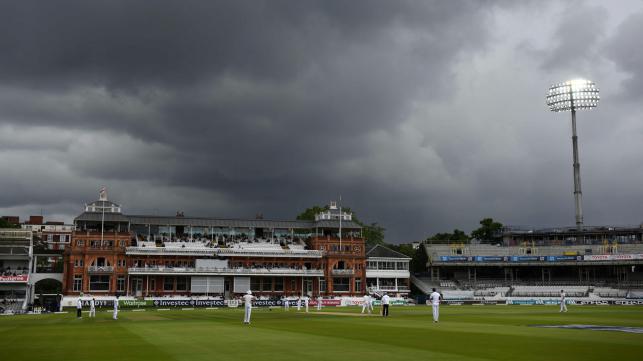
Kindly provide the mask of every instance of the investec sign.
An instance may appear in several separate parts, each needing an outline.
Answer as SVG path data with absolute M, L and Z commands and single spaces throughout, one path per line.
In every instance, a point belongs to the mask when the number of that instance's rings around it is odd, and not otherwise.
M 562 262 L 585 261 L 613 261 L 636 260 L 643 260 L 643 254 L 610 254 L 608 255 L 572 255 L 550 256 L 440 256 L 438 261 L 445 262 L 528 262 Z
M 158 307 L 223 307 L 226 305 L 224 300 L 203 300 L 181 299 L 172 299 L 168 300 L 156 300 L 152 301 L 153 306 Z
M 127 307 L 155 307 L 159 308 L 164 307 L 224 307 L 235 307 L 242 306 L 244 302 L 237 300 L 204 300 L 182 299 L 156 299 L 143 301 L 133 300 L 121 300 L 119 305 Z M 253 307 L 279 307 L 283 306 L 283 301 L 278 299 L 270 299 L 266 300 L 253 300 Z M 342 302 L 339 300 L 323 300 L 323 306 L 337 306 Z M 292 307 L 296 306 L 296 300 L 290 300 L 289 303 Z M 313 301 L 309 301 L 309 306 L 315 306 L 317 302 Z M 303 308 L 303 302 L 301 304 Z
M 608 261 L 629 260 L 639 260 L 643 259 L 643 254 L 610 254 L 608 255 L 585 255 L 584 258 L 585 261 Z
M 0 276 L 0 283 L 24 283 L 28 282 L 28 275 L 18 275 L 14 276 Z

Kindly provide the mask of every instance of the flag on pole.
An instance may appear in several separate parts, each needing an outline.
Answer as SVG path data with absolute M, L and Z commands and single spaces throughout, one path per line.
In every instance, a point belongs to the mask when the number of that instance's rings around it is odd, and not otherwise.
M 105 186 L 102 186 L 99 191 L 99 200 L 106 201 L 107 199 L 107 190 Z

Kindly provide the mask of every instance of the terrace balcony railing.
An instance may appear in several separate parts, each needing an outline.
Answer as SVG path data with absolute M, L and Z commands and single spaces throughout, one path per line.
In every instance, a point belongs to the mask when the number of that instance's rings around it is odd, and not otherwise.
M 126 247 L 126 254 L 131 255 L 182 255 L 225 256 L 272 257 L 322 258 L 324 252 L 317 250 L 295 250 L 283 249 L 265 250 L 257 248 L 239 249 L 241 248 L 220 248 L 198 247 L 175 247 Z
M 331 272 L 332 275 L 353 275 L 355 274 L 355 270 L 351 269 L 332 269 Z
M 114 267 L 112 266 L 89 266 L 88 268 L 88 272 L 91 273 L 110 273 L 114 271 Z
M 272 276 L 313 276 L 324 277 L 323 270 L 319 269 L 278 268 L 224 268 L 202 267 L 189 268 L 183 267 L 133 267 L 128 269 L 128 273 L 132 275 L 178 274 L 197 275 L 242 275 L 255 276 L 259 275 Z

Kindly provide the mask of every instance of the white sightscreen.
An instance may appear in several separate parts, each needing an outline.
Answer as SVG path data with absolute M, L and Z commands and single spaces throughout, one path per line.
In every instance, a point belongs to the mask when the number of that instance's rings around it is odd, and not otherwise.
M 234 293 L 246 293 L 249 289 L 250 291 L 250 277 L 236 277 L 235 275 L 234 280 L 234 288 L 233 286 Z
M 224 293 L 224 277 L 212 277 L 196 276 L 192 276 L 191 279 L 191 292 L 194 293 Z

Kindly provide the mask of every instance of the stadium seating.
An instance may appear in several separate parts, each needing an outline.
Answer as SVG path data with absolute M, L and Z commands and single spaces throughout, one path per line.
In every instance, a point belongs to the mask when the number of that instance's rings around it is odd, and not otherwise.
M 474 291 L 474 296 L 490 297 L 497 296 L 503 296 L 507 295 L 510 290 L 510 287 L 491 287 L 489 288 L 485 288 L 479 289 Z
M 1 309 L 0 313 L 11 314 L 15 314 L 24 312 L 22 308 L 26 300 L 22 299 L 3 299 L 0 303 L 0 309 Z
M 594 297 L 609 298 L 622 298 L 627 296 L 628 292 L 627 290 L 607 287 L 595 287 L 593 290 L 591 295 L 596 296 Z
M 165 242 L 165 247 L 170 248 L 203 248 L 207 247 L 207 242 L 199 241 L 180 241 L 176 242 Z
M 634 289 L 629 291 L 626 297 L 632 299 L 639 299 L 643 298 L 643 289 Z
M 278 244 L 275 244 L 267 242 L 263 242 L 259 243 L 239 243 L 232 246 L 231 248 L 236 249 L 250 250 L 265 251 L 281 251 L 282 247 Z
M 289 244 L 289 249 L 297 251 L 298 250 L 305 250 L 305 249 L 304 245 L 298 244 L 291 244 L 290 246 Z
M 588 286 L 514 286 L 511 292 L 511 296 L 518 297 L 558 297 L 562 288 L 568 297 L 585 297 L 588 293 Z
M 456 286 L 455 282 L 451 281 L 446 281 L 442 280 L 441 282 L 440 280 L 440 288 L 456 288 Z
M 443 290 L 442 293 L 444 300 L 473 300 L 474 298 L 474 291 L 466 290 Z
M 456 247 L 449 245 L 431 245 L 429 256 L 435 258 L 442 256 L 510 256 L 527 255 L 550 256 L 559 256 L 565 254 L 573 254 L 582 255 L 589 254 L 593 255 L 614 252 L 621 254 L 634 254 L 643 253 L 643 244 L 618 244 L 607 250 L 605 245 L 600 244 L 592 245 L 543 246 L 528 247 L 514 246 L 509 247 L 488 245 L 479 244 L 479 245 L 469 244 L 462 247 Z

